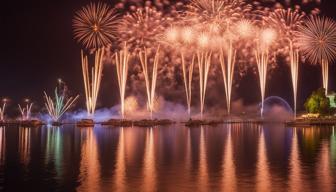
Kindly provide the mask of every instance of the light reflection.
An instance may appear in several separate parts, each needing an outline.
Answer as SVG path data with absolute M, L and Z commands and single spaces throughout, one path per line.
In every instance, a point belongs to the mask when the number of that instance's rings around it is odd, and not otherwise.
M 200 156 L 199 163 L 199 182 L 200 191 L 205 191 L 207 190 L 208 178 L 207 159 L 206 148 L 205 136 L 204 131 L 205 128 L 202 125 L 201 128 L 200 141 L 199 158 Z
M 62 172 L 63 151 L 62 148 L 62 138 L 61 134 L 60 129 L 59 127 L 48 127 L 47 130 L 46 150 L 46 154 L 45 163 L 47 166 L 50 162 L 54 162 L 55 163 L 56 173 L 58 177 L 61 177 L 63 173 Z
M 335 127 L 333 127 L 332 130 L 332 135 L 330 137 L 330 148 L 331 162 L 332 168 L 335 169 L 336 167 L 336 142 Z
M 115 176 L 115 184 L 116 186 L 115 191 L 125 191 L 125 183 L 126 172 L 125 159 L 125 154 L 124 135 L 124 128 L 120 128 L 119 140 L 117 152 L 117 158 Z
M 0 127 L 0 162 L 1 166 L 5 161 L 6 147 L 6 131 L 5 127 Z
M 100 183 L 100 165 L 98 159 L 97 143 L 96 138 L 94 134 L 94 129 L 95 128 L 92 127 L 88 128 L 80 128 L 81 138 L 81 154 L 80 169 L 79 178 L 80 184 L 77 189 L 79 191 L 101 191 L 100 188 L 99 181 Z
M 320 155 L 320 158 L 317 164 L 317 171 L 316 169 L 317 175 L 316 179 L 317 178 L 319 184 L 319 189 L 323 189 L 323 191 L 333 191 L 332 187 L 333 185 L 333 181 L 332 176 L 330 172 L 331 168 L 329 162 L 329 158 L 330 156 L 328 147 L 328 143 L 325 141 L 323 141 Z
M 20 128 L 19 129 L 19 147 L 20 161 L 25 165 L 27 165 L 29 163 L 30 157 L 30 150 L 31 134 L 31 130 L 30 128 L 22 127 Z
M 231 124 L 229 124 L 228 127 L 228 134 L 226 142 L 225 150 L 223 160 L 224 160 L 223 165 L 223 180 L 224 178 L 223 185 L 223 189 L 225 189 L 228 191 L 237 191 L 237 184 L 236 179 L 235 166 L 233 156 L 232 142 L 231 129 Z
M 265 143 L 264 132 L 263 128 L 261 128 L 261 132 L 259 137 L 258 146 L 258 153 L 257 172 L 257 180 L 256 187 L 257 191 L 269 191 L 271 188 L 271 176 L 269 170 L 268 162 L 267 158 L 266 149 Z
M 144 157 L 143 174 L 144 178 L 143 179 L 143 190 L 141 191 L 157 191 L 156 182 L 157 175 L 156 177 L 155 157 L 154 139 L 153 132 L 153 128 L 148 128 L 146 134 L 146 144 Z
M 303 183 L 301 169 L 300 159 L 299 154 L 299 150 L 297 134 L 297 130 L 295 127 L 293 130 L 292 140 L 292 144 L 290 158 L 290 166 L 289 185 L 289 191 L 301 191 L 303 188 Z
M 186 145 L 185 162 L 185 172 L 186 178 L 191 175 L 190 174 L 192 169 L 192 165 L 191 150 L 191 139 L 190 130 L 191 129 L 187 128 L 187 136 Z

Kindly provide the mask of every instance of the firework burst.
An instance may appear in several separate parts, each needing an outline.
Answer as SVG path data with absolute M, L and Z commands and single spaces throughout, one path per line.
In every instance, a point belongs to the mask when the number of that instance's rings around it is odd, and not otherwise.
M 96 49 L 104 47 L 108 45 L 112 44 L 112 41 L 116 36 L 118 21 L 117 16 L 114 10 L 110 8 L 110 6 L 104 3 L 99 3 L 97 4 L 91 3 L 81 9 L 82 10 L 77 11 L 73 19 L 73 30 L 75 39 L 85 47 L 89 49 Z
M 328 91 L 328 71 L 329 63 L 335 61 L 336 57 L 336 23 L 332 19 L 328 18 L 321 17 L 315 16 L 311 16 L 300 28 L 300 32 L 298 40 L 299 46 L 309 61 L 314 64 L 318 64 L 318 63 L 322 65 L 323 86 L 326 90 L 326 94 Z
M 273 12 L 266 18 L 266 22 L 271 26 L 278 30 L 278 34 L 282 34 L 280 37 L 286 47 L 288 47 L 288 52 L 291 71 L 292 84 L 293 88 L 294 108 L 294 116 L 296 116 L 297 92 L 298 77 L 299 69 L 299 50 L 297 44 L 299 28 L 303 23 L 303 19 L 305 15 L 304 13 L 298 10 L 284 9 L 278 9 Z
M 164 32 L 165 28 L 165 24 L 167 24 L 167 19 L 163 16 L 162 12 L 158 11 L 154 8 L 148 7 L 143 8 L 139 8 L 135 11 L 127 14 L 123 17 L 122 21 L 118 27 L 118 30 L 120 34 L 119 41 L 122 43 L 126 42 L 131 51 L 140 52 L 144 47 L 149 48 L 157 47 L 159 38 Z

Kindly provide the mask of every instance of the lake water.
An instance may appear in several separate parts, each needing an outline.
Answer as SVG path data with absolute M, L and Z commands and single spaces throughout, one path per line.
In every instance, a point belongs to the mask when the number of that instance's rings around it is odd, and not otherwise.
M 9 191 L 302 191 L 336 191 L 336 134 L 333 127 L 287 128 L 280 125 L 261 126 L 249 124 L 223 125 L 212 127 L 187 128 L 182 125 L 177 124 L 172 126 L 149 128 L 130 127 L 126 128 L 99 127 L 91 128 L 78 128 L 74 126 L 33 128 L 13 127 L 0 127 L 0 188 Z

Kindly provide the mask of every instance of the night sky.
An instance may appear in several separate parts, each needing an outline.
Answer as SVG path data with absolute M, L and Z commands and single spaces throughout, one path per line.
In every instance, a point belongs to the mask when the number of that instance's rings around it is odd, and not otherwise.
M 0 63 L 1 67 L 0 84 L 0 97 L 9 97 L 15 105 L 27 97 L 32 98 L 33 101 L 42 105 L 42 94 L 45 89 L 50 92 L 55 86 L 58 78 L 62 78 L 74 93 L 83 93 L 82 75 L 80 61 L 80 46 L 73 40 L 72 31 L 72 19 L 74 12 L 91 1 L 87 0 L 68 0 L 48 1 L 44 0 L 18 1 L 5 1 L 1 3 L 0 19 L 1 27 L 1 40 Z M 273 72 L 267 88 L 267 95 L 276 95 L 287 99 L 291 105 L 291 84 L 288 68 L 282 67 L 279 71 Z M 301 73 L 299 79 L 299 102 L 304 102 L 303 99 L 313 90 L 317 88 L 321 85 L 320 68 L 306 65 L 301 68 Z M 104 72 L 103 84 L 101 97 L 102 105 L 109 107 L 118 102 L 112 98 L 117 98 L 118 92 L 116 84 L 112 83 L 113 78 L 108 75 L 115 75 L 111 71 L 108 66 Z M 243 78 L 239 89 L 235 97 L 242 97 L 248 102 L 254 102 L 260 100 L 258 84 L 256 83 L 257 77 L 247 77 Z M 336 2 L 333 0 L 322 0 L 322 14 L 335 18 L 336 14 Z M 332 66 L 330 69 L 330 90 L 336 90 L 336 67 Z M 251 86 L 255 88 L 255 93 L 251 94 L 247 89 L 251 90 Z M 116 1 L 106 1 L 112 4 Z M 251 79 L 255 82 L 251 85 Z M 81 100 L 85 100 L 82 95 Z

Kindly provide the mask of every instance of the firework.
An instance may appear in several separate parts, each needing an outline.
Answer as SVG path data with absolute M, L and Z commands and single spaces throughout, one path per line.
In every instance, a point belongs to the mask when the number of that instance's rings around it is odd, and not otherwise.
M 190 63 L 185 54 L 188 52 L 187 49 L 191 49 L 190 45 L 193 43 L 193 39 L 194 33 L 191 27 L 183 27 L 179 29 L 175 27 L 171 27 L 166 31 L 165 38 L 165 39 L 170 46 L 174 49 L 177 49 L 176 47 L 178 47 L 178 52 L 180 52 L 181 57 L 182 71 L 182 76 L 183 78 L 185 91 L 188 110 L 188 114 L 190 117 L 191 113 L 191 100 L 192 94 L 191 90 L 192 88 L 191 84 L 192 82 L 193 72 L 195 60 L 195 54 L 192 54 L 192 58 Z
M 233 23 L 244 17 L 245 14 L 251 10 L 251 7 L 242 0 L 192 0 L 188 8 L 187 14 L 193 18 L 196 18 L 198 23 L 199 21 L 201 24 L 210 23 L 218 23 L 221 28 L 225 28 L 229 26 Z
M 129 60 L 130 54 L 127 47 L 126 43 L 125 42 L 123 49 L 115 54 L 116 65 L 117 71 L 118 82 L 120 95 L 121 105 L 121 113 L 123 119 L 125 116 L 125 94 L 127 81 L 128 67 Z
M 5 113 L 6 105 L 8 100 L 5 98 L 2 100 L 2 105 L 0 109 L 0 121 L 4 121 L 5 119 Z
M 25 99 L 26 106 L 25 104 L 25 106 L 21 106 L 19 103 L 18 105 L 21 115 L 21 120 L 29 120 L 31 115 L 31 111 L 33 104 L 34 103 L 31 103 L 29 99 Z
M 46 92 L 44 92 L 45 103 L 45 107 L 47 108 L 48 113 L 53 120 L 53 121 L 57 122 L 62 116 L 75 102 L 79 97 L 79 95 L 75 96 L 77 97 L 72 97 L 66 98 L 66 86 L 64 86 L 62 91 L 60 93 L 56 87 L 54 92 L 55 94 L 54 100 L 52 97 L 48 96 Z M 64 82 L 60 81 L 59 81 L 60 84 Z
M 228 114 L 230 114 L 231 100 L 232 85 L 233 81 L 234 68 L 235 64 L 236 52 L 233 47 L 232 42 L 230 39 L 229 46 L 227 52 L 227 59 L 225 63 L 225 54 L 223 50 L 220 53 L 220 61 L 224 83 L 226 98 L 227 108 Z
M 261 115 L 263 115 L 264 103 L 266 84 L 267 72 L 268 68 L 269 58 L 269 49 L 276 37 L 276 33 L 274 29 L 268 28 L 261 30 L 258 35 L 255 51 L 255 56 L 259 75 L 259 79 L 261 95 L 262 99 L 261 104 Z
M 83 50 L 81 53 L 82 68 L 84 84 L 86 100 L 86 105 L 88 116 L 93 116 L 95 112 L 97 100 L 99 92 L 101 82 L 103 65 L 103 61 L 104 49 L 98 49 L 95 53 L 95 61 L 94 65 L 91 70 L 91 77 L 90 79 L 89 65 L 88 56 L 84 56 Z
M 154 8 L 148 7 L 138 8 L 134 12 L 128 13 L 124 16 L 118 28 L 120 35 L 119 39 L 122 43 L 126 42 L 132 52 L 134 51 L 138 52 L 142 50 L 144 47 L 149 48 L 157 47 L 159 38 L 160 35 L 164 33 L 165 25 L 168 19 L 163 16 L 162 12 L 158 11 Z
M 212 53 L 211 52 L 203 51 L 198 51 L 197 54 L 197 60 L 199 71 L 199 78 L 200 78 L 199 82 L 200 88 L 200 107 L 201 117 L 203 117 L 204 108 L 206 92 L 208 77 L 210 67 L 211 63 L 211 57 Z
M 191 107 L 192 89 L 192 82 L 193 72 L 195 60 L 195 55 L 192 56 L 192 60 L 188 68 L 187 66 L 185 56 L 183 52 L 181 52 L 182 67 L 183 77 L 185 89 L 187 103 L 188 109 L 188 113 L 190 117 L 191 113 Z
M 95 3 L 91 3 L 81 9 L 82 10 L 77 11 L 73 19 L 73 30 L 75 39 L 89 49 L 96 49 L 104 47 L 108 45 L 112 44 L 112 41 L 116 36 L 118 20 L 114 10 L 110 8 L 107 4 L 103 3 L 93 4 Z
M 298 10 L 284 9 L 278 9 L 273 12 L 267 18 L 267 23 L 278 30 L 281 35 L 281 39 L 284 39 L 284 44 L 288 46 L 288 51 L 292 82 L 293 89 L 294 107 L 294 116 L 296 116 L 297 92 L 298 77 L 299 67 L 299 49 L 297 45 L 297 40 L 298 36 L 299 28 L 303 23 L 303 19 L 305 15 L 304 13 Z
M 152 69 L 152 74 L 150 79 L 149 69 L 148 52 L 148 50 L 144 48 L 143 50 L 139 52 L 139 57 L 142 69 L 143 74 L 145 79 L 145 83 L 147 96 L 147 107 L 150 113 L 151 119 L 153 116 L 154 107 L 155 101 L 155 92 L 157 81 L 157 76 L 159 60 L 159 55 L 160 51 L 159 47 L 158 47 L 155 53 Z
M 311 63 L 316 64 L 318 63 L 322 65 L 323 87 L 328 93 L 328 68 L 330 62 L 335 61 L 336 57 L 336 23 L 331 19 L 322 17 L 312 16 L 300 27 L 300 32 L 299 36 L 298 41 L 300 48 Z

